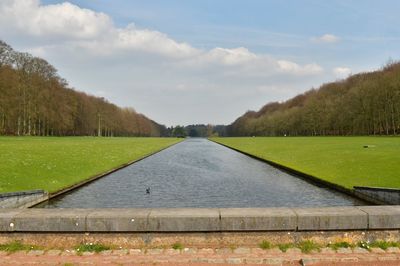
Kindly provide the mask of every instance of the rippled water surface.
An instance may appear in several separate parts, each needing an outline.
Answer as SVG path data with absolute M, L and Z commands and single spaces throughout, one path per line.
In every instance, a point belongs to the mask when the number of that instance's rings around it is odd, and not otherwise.
M 364 205 L 364 203 L 348 196 L 328 189 L 316 186 L 264 163 L 205 139 L 193 139 L 186 140 L 163 151 L 64 195 L 51 200 L 38 207 L 53 208 L 91 208 L 120 207 L 124 208 L 133 207 L 267 207 L 290 206 L 329 206 L 352 205 Z M 145 193 L 149 186 L 150 194 Z

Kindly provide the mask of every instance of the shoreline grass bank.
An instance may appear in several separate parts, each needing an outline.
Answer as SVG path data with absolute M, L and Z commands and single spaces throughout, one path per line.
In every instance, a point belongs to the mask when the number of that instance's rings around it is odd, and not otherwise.
M 224 145 L 249 154 L 258 158 L 269 161 L 308 175 L 313 176 L 327 182 L 337 185 L 346 189 L 351 189 L 355 186 L 391 187 L 396 188 L 400 187 L 400 137 L 234 137 L 232 138 L 211 138 L 211 140 Z
M 59 191 L 97 175 L 101 174 L 115 168 L 132 161 L 140 159 L 174 144 L 179 142 L 181 139 L 171 138 L 119 138 L 115 137 L 111 138 L 85 137 L 0 137 L 0 189 L 0 193 L 36 189 L 43 189 L 51 193 Z

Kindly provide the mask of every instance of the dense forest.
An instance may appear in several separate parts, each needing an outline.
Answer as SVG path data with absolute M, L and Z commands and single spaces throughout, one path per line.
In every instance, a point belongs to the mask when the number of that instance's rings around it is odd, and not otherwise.
M 131 108 L 121 108 L 101 98 L 76 91 L 69 87 L 66 81 L 59 76 L 56 69 L 43 59 L 35 57 L 27 53 L 21 53 L 14 50 L 8 45 L 0 40 L 0 135 L 62 136 L 73 135 L 120 136 L 160 136 L 166 132 L 166 128 L 158 124 Z
M 318 135 L 398 135 L 400 131 L 400 62 L 390 63 L 378 71 L 357 74 L 336 82 L 324 84 L 319 89 L 313 89 L 284 102 L 276 102 L 268 103 L 257 112 L 249 111 L 228 126 L 192 125 L 184 127 L 167 128 L 149 119 L 131 108 L 120 108 L 104 99 L 76 91 L 68 86 L 67 82 L 59 76 L 56 69 L 43 59 L 15 51 L 7 44 L 0 40 L 0 135 L 63 136 L 77 135 L 116 136 L 189 136 L 193 137 L 226 136 L 279 136 Z
M 378 71 L 357 74 L 340 81 L 322 85 L 319 89 L 313 89 L 284 102 L 276 102 L 268 103 L 257 112 L 249 111 L 228 126 L 227 131 L 230 136 L 294 136 L 302 135 L 306 136 L 325 135 L 396 135 L 400 133 L 400 62 L 388 64 Z
M 226 127 L 222 125 L 212 125 L 208 124 L 208 125 L 201 124 L 197 124 L 195 125 L 191 125 L 185 126 L 185 131 L 187 136 L 194 137 L 205 137 L 222 136 L 226 136 L 225 129 Z
M 226 130 L 226 126 L 222 125 L 200 124 L 192 124 L 194 125 L 180 126 L 180 125 L 173 127 L 167 128 L 166 134 L 167 136 L 178 137 L 198 137 L 205 138 L 219 136 L 224 137 L 222 136 L 227 136 Z

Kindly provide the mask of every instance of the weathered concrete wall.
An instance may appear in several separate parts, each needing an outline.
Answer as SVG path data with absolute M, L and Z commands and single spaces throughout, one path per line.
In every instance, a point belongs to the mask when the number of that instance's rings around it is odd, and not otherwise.
M 297 232 L 304 231 L 333 231 L 356 230 L 400 230 L 400 206 L 361 206 L 359 207 L 295 208 L 240 208 L 218 209 L 0 209 L 0 232 L 132 232 L 137 233 L 160 232 L 243 232 L 258 231 L 262 232 L 281 231 Z
M 42 190 L 32 190 L 30 191 L 22 191 L 18 192 L 4 193 L 0 194 L 0 208 L 26 208 L 48 199 L 48 193 Z
M 388 188 L 371 187 L 367 187 L 355 186 L 354 191 L 357 196 L 366 200 L 380 204 L 400 205 L 400 189 Z

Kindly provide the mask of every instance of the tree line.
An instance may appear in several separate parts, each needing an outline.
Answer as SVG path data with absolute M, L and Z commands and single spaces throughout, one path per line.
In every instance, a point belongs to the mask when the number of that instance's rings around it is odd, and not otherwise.
M 171 127 L 167 128 L 166 134 L 167 136 L 176 137 L 199 137 L 204 138 L 220 136 L 227 136 L 226 130 L 226 126 L 222 125 L 200 124 L 191 124 L 193 125 L 182 126 L 178 125 L 174 127 Z
M 143 115 L 138 113 L 132 108 L 121 108 L 109 102 L 103 98 L 93 96 L 82 92 L 76 91 L 68 86 L 67 82 L 59 76 L 56 69 L 45 60 L 28 54 L 15 51 L 5 42 L 0 41 L 0 135 L 6 135 L 55 136 L 160 136 L 166 132 L 165 126 L 160 125 Z
M 216 131 L 215 130 L 216 128 L 217 127 L 209 124 L 205 125 L 206 124 L 194 124 L 192 125 L 188 125 L 184 127 L 185 133 L 187 136 L 194 137 L 210 137 L 218 135 Z
M 269 103 L 256 112 L 248 111 L 227 127 L 227 131 L 230 136 L 289 136 L 344 135 L 398 135 L 400 131 L 400 62 L 390 62 L 380 70 L 372 72 L 353 75 L 343 80 L 325 84 L 317 89 L 312 89 L 291 99 L 284 102 L 275 102 Z

